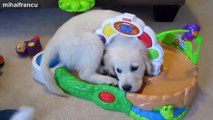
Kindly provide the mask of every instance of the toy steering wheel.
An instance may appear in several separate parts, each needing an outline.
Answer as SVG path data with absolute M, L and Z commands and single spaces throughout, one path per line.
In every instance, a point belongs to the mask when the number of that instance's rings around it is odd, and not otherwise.
M 152 64 L 153 64 L 154 68 L 152 71 L 152 75 L 158 75 L 161 71 L 161 66 L 163 62 L 163 58 L 164 52 L 162 48 L 158 43 L 156 39 L 154 31 L 149 27 L 145 25 L 145 23 L 140 19 L 135 16 L 135 15 L 127 13 L 122 14 L 124 15 L 117 16 L 117 17 L 105 20 L 102 25 L 101 28 L 96 31 L 96 34 L 100 36 L 102 40 L 105 44 L 109 44 L 111 42 L 112 38 L 119 34 L 129 37 L 133 37 L 142 42 L 145 44 L 148 52 L 148 56 L 151 60 Z

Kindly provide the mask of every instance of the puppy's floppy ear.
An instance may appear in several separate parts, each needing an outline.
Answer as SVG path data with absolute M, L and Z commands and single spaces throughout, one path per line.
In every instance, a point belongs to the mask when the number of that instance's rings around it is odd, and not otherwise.
M 140 53 L 145 63 L 146 67 L 146 71 L 148 75 L 152 75 L 152 72 L 153 66 L 150 59 L 149 59 L 146 48 L 145 47 L 140 49 Z
M 147 57 L 146 61 L 145 59 L 146 71 L 148 75 L 152 75 L 152 72 L 153 66 L 149 58 Z
M 115 75 L 115 73 L 112 62 L 112 57 L 110 53 L 110 52 L 105 51 L 105 53 L 103 57 L 104 64 L 104 68 L 108 70 L 108 73 L 109 71 L 111 75 Z

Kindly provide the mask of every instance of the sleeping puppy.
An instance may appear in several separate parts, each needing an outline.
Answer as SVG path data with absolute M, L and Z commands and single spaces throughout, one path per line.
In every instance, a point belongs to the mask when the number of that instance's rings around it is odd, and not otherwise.
M 41 64 L 41 69 L 42 75 L 45 81 L 45 85 L 51 92 L 63 96 L 67 95 L 59 88 L 54 79 L 54 77 L 51 73 L 49 67 L 50 61 L 56 57 L 58 58 L 63 65 L 69 69 L 78 71 L 79 77 L 83 80 L 91 83 L 102 84 L 110 84 L 115 85 L 119 84 L 119 86 L 122 90 L 134 92 L 138 90 L 142 83 L 142 78 L 147 65 L 149 67 L 146 57 L 146 52 L 145 47 L 142 43 L 138 44 L 139 41 L 134 39 L 120 36 L 115 37 L 112 43 L 105 48 L 107 52 L 104 57 L 106 64 L 105 69 L 109 70 L 112 75 L 116 73 L 119 79 L 119 82 L 114 78 L 96 73 L 102 58 L 104 49 L 104 44 L 100 39 L 95 33 L 96 30 L 101 27 L 101 24 L 107 19 L 112 18 L 122 14 L 117 12 L 108 10 L 93 10 L 80 15 L 76 16 L 69 20 L 63 25 L 62 25 L 51 39 L 45 48 Z
M 143 83 L 143 78 L 145 71 L 150 75 L 152 70 L 152 65 L 149 59 L 148 59 L 145 45 L 140 41 L 133 38 L 121 36 L 116 36 L 112 41 L 106 48 L 101 64 L 98 70 L 99 73 L 107 75 L 114 77 L 118 79 L 118 84 L 119 88 L 125 91 L 132 92 L 137 92 L 141 87 Z
M 63 25 L 58 29 L 45 48 L 41 64 L 41 69 L 42 75 L 45 81 L 44 82 L 45 86 L 49 89 L 49 91 L 58 95 L 65 96 L 67 95 L 59 88 L 54 79 L 54 75 L 50 72 L 49 65 L 51 60 L 57 57 L 63 65 L 69 69 L 78 71 L 80 79 L 84 80 L 91 83 L 104 84 L 102 83 L 108 84 L 117 85 L 117 80 L 111 77 L 102 75 L 97 73 L 96 71 L 100 63 L 103 54 L 104 46 L 103 42 L 100 39 L 94 32 L 100 27 L 104 20 L 117 16 L 121 14 L 117 12 L 108 10 L 93 10 L 80 15 L 74 17 L 69 20 Z

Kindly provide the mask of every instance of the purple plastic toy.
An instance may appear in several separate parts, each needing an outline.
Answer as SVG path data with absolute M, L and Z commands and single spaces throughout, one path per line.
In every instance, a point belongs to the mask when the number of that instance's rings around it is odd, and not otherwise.
M 189 30 L 189 32 L 185 32 L 182 36 L 181 38 L 186 41 L 192 41 L 198 34 L 201 28 L 200 27 L 198 24 L 188 24 L 184 26 L 183 25 L 183 29 L 185 29 Z
M 16 52 L 21 56 L 30 55 L 28 56 L 33 56 L 40 52 L 42 50 L 42 46 L 41 45 L 39 36 L 35 36 L 33 39 L 25 41 L 24 42 L 17 45 L 16 48 Z

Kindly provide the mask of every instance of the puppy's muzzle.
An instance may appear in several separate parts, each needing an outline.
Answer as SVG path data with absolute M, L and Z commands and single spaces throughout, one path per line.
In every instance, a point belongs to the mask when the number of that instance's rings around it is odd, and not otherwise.
M 132 86 L 128 84 L 126 84 L 122 86 L 122 89 L 127 92 L 131 90 Z

